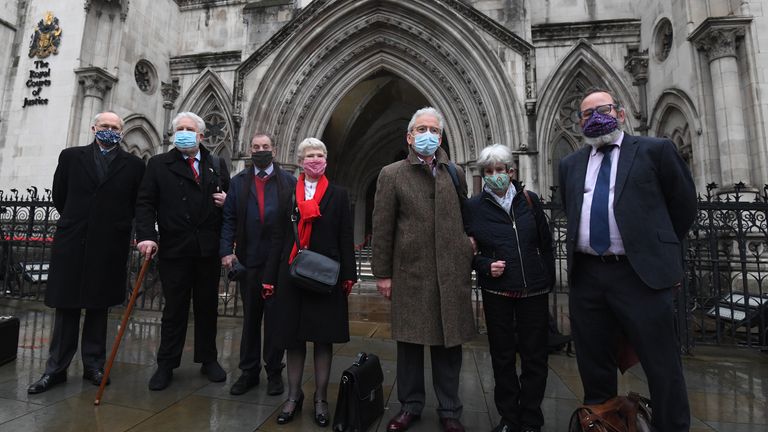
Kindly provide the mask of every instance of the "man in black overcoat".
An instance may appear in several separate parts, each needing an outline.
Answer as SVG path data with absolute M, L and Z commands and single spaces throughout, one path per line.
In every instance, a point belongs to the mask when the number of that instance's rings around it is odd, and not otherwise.
M 273 231 L 283 227 L 280 221 L 291 204 L 291 195 L 295 188 L 296 179 L 273 161 L 275 149 L 272 137 L 265 133 L 255 133 L 250 145 L 252 164 L 232 178 L 231 185 L 223 210 L 223 221 L 220 251 L 222 265 L 230 270 L 238 263 L 245 269 L 240 280 L 240 291 L 243 304 L 243 330 L 241 338 L 239 367 L 243 372 L 229 390 L 232 395 L 240 395 L 259 384 L 262 344 L 261 325 L 264 312 L 265 302 L 261 295 L 263 273 L 272 245 Z M 276 346 L 273 336 L 265 321 L 263 344 L 263 359 L 268 380 L 267 393 L 271 395 L 283 394 L 284 389 L 281 372 L 283 367 L 282 360 L 284 351 Z
M 202 364 L 201 371 L 211 382 L 223 382 L 227 375 L 217 361 L 216 335 L 217 328 L 218 285 L 220 277 L 219 244 L 223 206 L 230 181 L 227 167 L 223 160 L 214 156 L 200 144 L 206 127 L 204 121 L 192 112 L 181 112 L 172 120 L 174 148 L 150 159 L 138 195 L 136 213 L 137 249 L 146 256 L 159 255 L 159 270 L 165 303 L 163 310 L 160 345 L 157 355 L 158 368 L 149 381 L 149 390 L 161 390 L 166 388 L 172 380 L 172 370 L 180 365 L 187 329 L 190 300 L 194 303 L 194 362 Z M 159 237 L 155 224 L 159 227 Z
M 670 140 L 629 135 L 622 131 L 625 115 L 624 109 L 611 93 L 603 89 L 589 89 L 580 104 L 580 123 L 587 145 L 563 159 L 560 164 L 560 192 L 567 219 L 567 256 L 571 322 L 586 404 L 599 404 L 617 395 L 617 362 L 620 340 L 625 337 L 636 351 L 648 380 L 655 430 L 667 432 L 689 431 L 690 414 L 675 324 L 674 302 L 676 288 L 683 277 L 681 242 L 695 219 L 697 204 L 694 184 L 689 170 Z
M 127 262 L 136 197 L 145 168 L 141 159 L 122 150 L 119 145 L 122 138 L 123 120 L 113 112 L 103 112 L 96 116 L 91 129 L 96 137 L 91 144 L 66 149 L 61 152 L 54 176 L 52 193 L 54 204 L 60 216 L 51 251 L 51 258 L 45 297 L 45 304 L 56 309 L 48 359 L 44 375 L 27 389 L 30 394 L 42 393 L 67 379 L 67 369 L 77 350 L 81 309 L 85 309 L 81 352 L 84 371 L 83 378 L 98 386 L 103 378 L 106 349 L 107 317 L 108 307 L 123 303 L 126 291 Z

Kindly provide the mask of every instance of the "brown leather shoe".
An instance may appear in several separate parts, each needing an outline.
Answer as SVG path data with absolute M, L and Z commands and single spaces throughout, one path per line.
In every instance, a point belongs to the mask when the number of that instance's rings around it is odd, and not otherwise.
M 444 432 L 465 432 L 465 429 L 459 420 L 455 418 L 441 418 L 440 421 L 441 424 Z
M 398 432 L 405 431 L 415 422 L 420 419 L 420 415 L 418 415 L 402 410 L 387 423 L 387 431 L 392 432 Z

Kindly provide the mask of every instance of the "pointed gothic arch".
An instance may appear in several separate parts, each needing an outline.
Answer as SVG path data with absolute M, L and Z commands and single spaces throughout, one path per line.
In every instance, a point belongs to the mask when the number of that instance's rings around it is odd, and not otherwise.
M 624 107 L 629 118 L 633 112 L 638 111 L 638 104 L 623 76 L 616 71 L 586 40 L 581 39 L 571 49 L 565 57 L 552 69 L 553 73 L 546 79 L 539 92 L 541 98 L 537 106 L 537 141 L 539 145 L 540 154 L 548 155 L 547 159 L 539 158 L 538 170 L 545 175 L 538 176 L 541 180 L 540 188 L 545 191 L 552 183 L 557 166 L 551 165 L 554 146 L 566 135 L 571 142 L 581 142 L 577 114 L 583 91 L 594 86 L 602 87 L 610 90 Z M 625 131 L 632 133 L 632 122 L 625 122 Z
M 218 74 L 210 68 L 206 68 L 190 88 L 180 103 L 178 112 L 189 111 L 196 113 L 206 122 L 205 138 L 202 144 L 214 154 L 220 155 L 229 161 L 234 154 L 235 129 L 233 119 L 231 102 L 232 98 L 231 94 Z
M 476 27 L 481 20 L 457 20 L 456 10 L 467 7 L 458 2 L 417 0 L 402 2 L 391 0 L 326 1 L 316 0 L 286 28 L 292 32 L 275 38 L 271 53 L 255 53 L 239 68 L 236 80 L 235 107 L 247 104 L 242 135 L 247 136 L 258 128 L 274 131 L 282 161 L 294 162 L 295 147 L 302 138 L 321 134 L 338 102 L 350 89 L 370 75 L 379 72 L 390 73 L 405 80 L 428 98 L 430 103 L 443 111 L 446 118 L 448 140 L 453 158 L 460 163 L 473 161 L 482 147 L 493 142 L 503 142 L 518 148 L 525 140 L 527 126 L 520 99 L 525 97 L 526 62 L 532 46 L 502 27 L 489 33 L 517 51 L 520 56 L 519 69 L 509 73 Z M 239 98 L 242 81 L 258 80 L 258 86 L 254 94 Z M 257 65 L 268 57 L 272 62 L 268 68 L 259 69 Z M 524 82 L 511 82 L 511 75 Z
M 151 122 L 146 116 L 139 114 L 133 114 L 126 117 L 124 121 L 122 147 L 128 152 L 137 156 L 146 162 L 152 156 L 161 151 L 161 140 L 160 135 L 157 130 Z
M 698 113 L 692 101 L 684 91 L 673 88 L 663 90 L 650 114 L 649 130 L 657 137 L 666 137 L 672 140 L 683 158 L 689 165 L 694 177 L 701 173 L 706 151 L 700 144 L 701 124 Z

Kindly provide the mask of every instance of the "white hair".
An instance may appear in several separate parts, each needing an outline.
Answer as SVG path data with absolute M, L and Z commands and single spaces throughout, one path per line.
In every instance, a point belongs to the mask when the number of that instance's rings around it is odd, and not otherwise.
M 414 113 L 408 125 L 408 133 L 412 130 L 415 124 L 417 117 L 424 115 L 430 115 L 435 117 L 438 121 L 439 127 L 441 131 L 444 129 L 444 122 L 443 115 L 436 109 L 432 107 L 425 107 L 420 109 Z
M 481 151 L 477 161 L 478 167 L 482 170 L 493 167 L 499 163 L 503 163 L 508 169 L 515 168 L 512 151 L 507 146 L 500 144 L 494 144 L 485 148 Z
M 205 122 L 201 117 L 194 113 L 190 112 L 181 112 L 176 115 L 172 121 L 172 127 L 174 131 L 178 125 L 179 121 L 184 118 L 188 118 L 193 120 L 196 124 L 198 133 L 204 133 L 206 128 Z
M 303 160 L 305 156 L 306 150 L 320 149 L 326 157 L 328 153 L 326 145 L 320 140 L 312 137 L 308 137 L 300 142 L 297 148 L 297 153 L 299 161 Z
M 112 111 L 105 111 L 99 113 L 94 116 L 92 123 L 94 126 L 98 124 L 100 118 L 103 114 L 108 113 L 113 114 L 118 117 L 121 130 L 124 126 L 124 122 L 122 118 L 116 113 Z

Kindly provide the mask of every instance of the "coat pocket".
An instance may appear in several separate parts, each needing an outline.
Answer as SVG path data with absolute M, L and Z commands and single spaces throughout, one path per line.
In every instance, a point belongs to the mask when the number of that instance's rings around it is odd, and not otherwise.
M 667 230 L 662 230 L 657 230 L 659 240 L 664 243 L 679 244 L 680 242 L 677 236 L 673 231 Z

